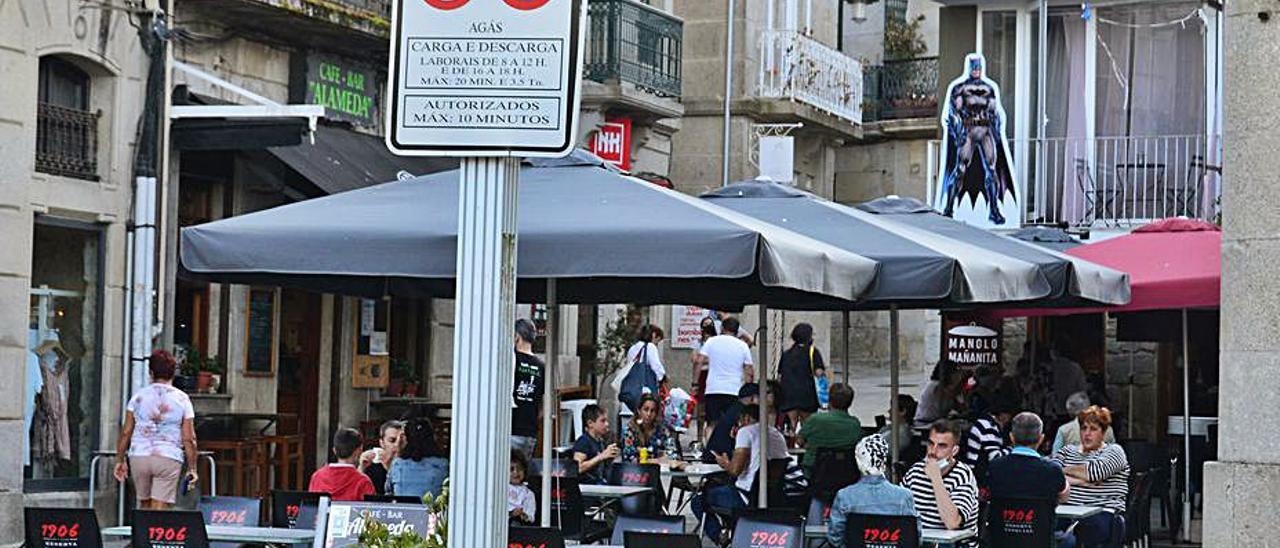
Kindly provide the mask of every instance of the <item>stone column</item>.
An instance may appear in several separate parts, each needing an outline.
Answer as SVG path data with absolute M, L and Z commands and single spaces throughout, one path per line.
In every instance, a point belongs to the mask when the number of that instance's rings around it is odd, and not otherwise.
M 1280 195 L 1276 195 L 1274 176 L 1280 169 L 1280 133 L 1274 129 L 1280 126 L 1280 71 L 1276 71 L 1275 60 L 1280 57 L 1280 22 L 1271 11 L 1277 7 L 1273 0 L 1237 0 L 1226 4 L 1225 31 L 1225 150 L 1224 173 L 1231 178 L 1224 185 L 1223 208 L 1224 212 L 1220 392 L 1219 462 L 1208 463 L 1205 470 L 1204 545 L 1216 547 L 1247 547 L 1273 545 L 1280 531 L 1273 507 L 1280 498 L 1280 456 L 1273 433 L 1280 430 L 1280 408 L 1274 404 L 1280 391 L 1280 324 L 1275 317 L 1280 305 L 1280 280 L 1273 267 L 1280 258 Z

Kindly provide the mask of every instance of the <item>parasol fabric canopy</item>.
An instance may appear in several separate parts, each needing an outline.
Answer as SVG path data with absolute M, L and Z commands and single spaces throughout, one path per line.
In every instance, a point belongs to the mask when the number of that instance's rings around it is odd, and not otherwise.
M 1162 310 L 1217 308 L 1220 302 L 1221 270 L 1221 230 L 1215 225 L 1202 221 L 1180 218 L 1174 218 L 1154 222 L 1134 230 L 1130 234 L 1075 247 L 1065 252 L 1069 255 L 1128 273 L 1133 297 L 1127 304 L 1087 309 L 1004 310 L 997 314 L 1008 317 L 1106 312 L 1115 313 Z
M 1012 303 L 1069 302 L 1073 299 L 1094 304 L 1116 304 L 1128 301 L 1125 275 L 1043 248 L 996 234 L 943 217 L 918 200 L 893 197 L 884 198 L 851 208 L 775 182 L 758 180 L 736 183 L 702 196 L 706 200 L 878 261 L 882 265 L 868 292 L 854 305 L 858 308 L 947 308 L 987 306 Z
M 638 302 L 655 304 L 684 303 L 723 307 L 757 304 L 796 309 L 828 308 L 858 297 L 873 281 L 878 265 L 875 261 L 703 201 L 620 174 L 592 156 L 578 152 L 569 158 L 526 164 L 521 173 L 518 219 L 518 296 L 524 303 L 544 300 L 547 280 L 555 279 L 560 303 Z M 180 256 L 185 275 L 217 282 L 267 284 L 346 294 L 453 297 L 456 266 L 459 173 L 455 170 L 336 194 L 182 229 Z

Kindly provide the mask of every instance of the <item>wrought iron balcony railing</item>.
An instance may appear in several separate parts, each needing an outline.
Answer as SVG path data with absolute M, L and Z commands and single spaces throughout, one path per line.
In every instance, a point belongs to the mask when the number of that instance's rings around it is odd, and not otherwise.
M 620 81 L 630 83 L 661 96 L 677 97 L 681 96 L 683 22 L 678 18 L 634 0 L 591 0 L 588 9 L 589 17 L 584 75 L 588 79 L 600 82 Z
M 761 34 L 761 67 L 758 80 L 758 95 L 767 98 L 783 98 L 806 104 L 827 113 L 855 123 L 862 123 L 863 76 L 860 62 L 797 31 L 781 30 L 769 30 Z
M 864 75 L 864 92 L 866 96 L 863 115 L 865 121 L 931 117 L 938 116 L 938 57 L 928 57 L 893 61 L 885 61 L 882 65 L 869 67 Z
M 92 112 L 39 102 L 37 116 L 36 170 L 43 173 L 97 181 L 98 127 L 98 115 Z
M 1026 165 L 1014 176 L 1026 178 L 1018 190 L 1026 192 L 1017 198 L 1024 206 L 1026 224 L 1060 224 L 1090 227 L 1135 227 L 1157 219 L 1182 216 L 1214 222 L 1220 222 L 1223 181 L 1221 140 L 1219 136 L 1176 135 L 1172 136 L 1147 136 L 1013 140 L 1008 144 L 1015 158 L 1026 158 Z M 928 176 L 931 200 L 938 200 L 937 168 L 946 156 L 935 140 L 930 147 L 932 171 Z

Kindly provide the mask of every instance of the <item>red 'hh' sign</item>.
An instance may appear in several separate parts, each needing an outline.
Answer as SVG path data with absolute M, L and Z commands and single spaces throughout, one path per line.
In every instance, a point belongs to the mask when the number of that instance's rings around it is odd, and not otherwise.
M 630 171 L 631 165 L 631 120 L 627 118 L 612 118 L 607 120 L 593 136 L 590 145 L 591 152 L 606 161 L 624 170 Z

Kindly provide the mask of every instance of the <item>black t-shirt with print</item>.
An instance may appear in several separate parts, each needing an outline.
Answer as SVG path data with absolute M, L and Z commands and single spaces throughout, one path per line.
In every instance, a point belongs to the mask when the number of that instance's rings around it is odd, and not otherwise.
M 511 436 L 536 437 L 538 430 L 538 415 L 544 391 L 545 373 L 545 365 L 540 359 L 533 355 L 516 352 L 516 363 L 513 393 L 515 407 L 512 412 Z

